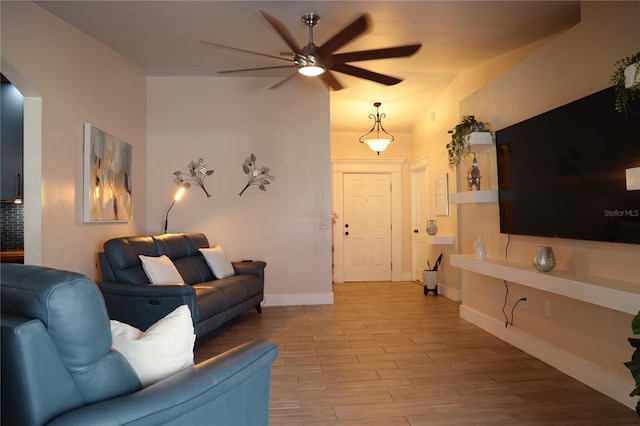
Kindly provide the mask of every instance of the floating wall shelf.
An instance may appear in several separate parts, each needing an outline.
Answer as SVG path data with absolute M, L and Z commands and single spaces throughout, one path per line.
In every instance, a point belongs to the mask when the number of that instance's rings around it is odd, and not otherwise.
M 491 132 L 473 132 L 469 134 L 469 145 L 473 146 L 484 145 L 493 145 L 493 138 Z
M 624 71 L 625 79 L 625 87 L 630 88 L 633 86 L 640 86 L 640 77 L 636 78 L 637 67 L 640 66 L 638 63 L 627 66 Z
M 479 191 L 469 191 L 457 193 L 450 194 L 450 203 L 453 204 L 484 203 L 491 203 L 498 202 L 498 191 L 484 190 Z
M 453 245 L 455 241 L 455 240 L 454 236 L 443 236 L 437 235 L 435 236 L 428 236 L 428 242 L 433 245 Z
M 584 274 L 580 274 L 562 270 L 554 270 L 550 272 L 538 272 L 530 265 L 518 262 L 489 259 L 483 261 L 475 259 L 473 255 L 450 255 L 450 264 L 461 269 L 488 276 L 516 283 L 566 297 L 634 315 L 637 314 L 640 304 L 640 287 L 637 282 L 626 281 Z

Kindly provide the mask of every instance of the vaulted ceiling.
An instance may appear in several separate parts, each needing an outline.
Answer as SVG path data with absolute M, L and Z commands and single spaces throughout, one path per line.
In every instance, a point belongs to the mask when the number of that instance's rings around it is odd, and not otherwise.
M 337 52 L 347 52 L 421 43 L 421 49 L 411 57 L 357 62 L 358 67 L 404 79 L 399 85 L 387 86 L 335 72 L 344 89 L 330 93 L 332 131 L 363 131 L 370 125 L 367 115 L 374 112 L 373 102 L 382 101 L 381 112 L 387 113 L 387 126 L 397 132 L 408 132 L 425 114 L 433 102 L 459 72 L 567 29 L 580 22 L 580 2 L 540 1 L 178 1 L 92 1 L 38 1 L 37 4 L 137 63 L 151 76 L 256 76 L 265 77 L 264 91 L 294 72 L 294 68 L 227 74 L 217 74 L 225 70 L 283 65 L 282 60 L 201 44 L 205 41 L 280 57 L 291 50 L 259 11 L 264 11 L 281 22 L 302 47 L 308 43 L 308 29 L 301 19 L 308 11 L 320 15 L 320 21 L 314 30 L 314 43 L 319 46 L 365 12 L 370 15 L 371 29 Z M 302 97 L 309 84 L 323 84 L 317 78 L 297 76 L 283 84 L 296 86 Z

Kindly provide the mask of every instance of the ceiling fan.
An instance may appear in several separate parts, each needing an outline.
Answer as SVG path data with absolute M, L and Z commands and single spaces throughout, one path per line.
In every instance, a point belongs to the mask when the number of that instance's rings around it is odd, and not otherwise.
M 219 47 L 289 62 L 289 65 L 219 71 L 219 73 L 233 73 L 283 68 L 296 67 L 294 72 L 269 88 L 275 89 L 298 74 L 309 76 L 318 76 L 330 90 L 339 90 L 343 88 L 342 84 L 338 81 L 331 71 L 335 71 L 387 85 L 393 85 L 399 83 L 402 79 L 378 73 L 348 64 L 352 62 L 411 56 L 421 48 L 421 43 L 387 48 L 341 53 L 333 53 L 367 31 L 369 27 L 369 16 L 365 13 L 344 28 L 319 47 L 313 43 L 313 28 L 318 24 L 320 17 L 314 13 L 307 13 L 301 19 L 309 27 L 309 41 L 307 45 L 301 48 L 291 34 L 283 24 L 275 18 L 264 12 L 260 11 L 263 16 L 285 42 L 293 52 L 293 59 L 271 55 L 205 41 L 201 41 L 202 44 Z

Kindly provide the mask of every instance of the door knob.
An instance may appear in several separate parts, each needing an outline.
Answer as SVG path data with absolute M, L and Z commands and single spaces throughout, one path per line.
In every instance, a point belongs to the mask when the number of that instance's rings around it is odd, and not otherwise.
M 417 234 L 418 232 L 419 234 L 419 230 L 418 229 L 414 229 L 413 232 Z
M 349 226 L 349 224 L 345 224 L 345 228 L 348 228 Z
M 343 234 L 346 236 L 350 235 L 349 234 L 349 232 L 347 231 Z

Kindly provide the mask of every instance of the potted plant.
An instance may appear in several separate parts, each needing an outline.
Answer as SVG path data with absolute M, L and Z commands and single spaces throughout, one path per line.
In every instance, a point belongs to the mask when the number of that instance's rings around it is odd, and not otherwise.
M 461 160 L 468 152 L 465 152 L 465 148 L 469 146 L 472 133 L 479 132 L 491 133 L 487 123 L 477 121 L 473 115 L 463 116 L 461 122 L 455 126 L 455 128 L 448 131 L 448 133 L 452 135 L 451 140 L 446 146 L 448 157 L 449 166 L 452 170 L 459 164 Z
M 640 396 L 640 336 L 638 338 L 634 337 L 629 337 L 628 340 L 631 345 L 636 349 L 633 354 L 631 361 L 625 362 L 625 366 L 630 369 L 631 373 L 635 380 L 635 387 L 630 394 L 630 396 Z M 639 311 L 633 319 L 631 325 L 632 331 L 634 335 L 640 335 L 640 311 Z M 640 416 L 640 399 L 636 406 L 636 411 Z
M 640 112 L 630 110 L 629 103 L 635 99 L 640 99 L 640 52 L 634 53 L 634 55 L 620 59 L 615 63 L 616 69 L 610 81 L 615 87 L 616 96 L 615 103 L 615 110 L 626 115 L 631 111 L 636 114 L 640 114 Z M 629 79 L 625 79 L 625 70 Z
M 427 263 L 428 269 L 423 270 L 423 274 L 424 296 L 428 295 L 429 292 L 433 292 L 437 297 L 438 293 L 437 287 L 438 281 L 438 269 L 441 263 L 442 259 L 442 252 L 437 259 L 433 267 L 432 268 L 429 261 L 427 258 Z

